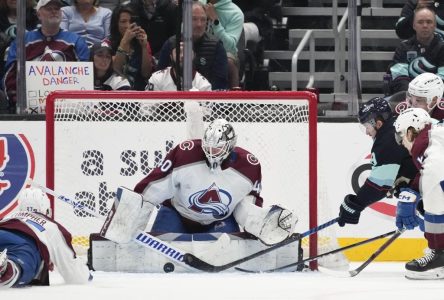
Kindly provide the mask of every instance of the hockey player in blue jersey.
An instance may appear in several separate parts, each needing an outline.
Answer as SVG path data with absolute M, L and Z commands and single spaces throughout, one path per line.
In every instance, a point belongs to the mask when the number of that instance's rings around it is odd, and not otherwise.
M 340 206 L 338 225 L 343 226 L 346 224 L 358 224 L 361 212 L 367 207 L 385 197 L 389 191 L 396 187 L 408 184 L 415 176 L 417 172 L 417 168 L 413 165 L 410 155 L 406 149 L 402 147 L 396 142 L 393 124 L 396 119 L 387 100 L 382 98 L 376 97 L 363 104 L 360 108 L 359 113 L 359 123 L 365 127 L 366 134 L 370 136 L 373 140 L 373 145 L 371 151 L 371 156 L 372 170 L 365 182 L 356 195 L 352 194 L 346 195 L 343 202 Z
M 46 195 L 39 189 L 30 188 L 23 190 L 19 196 L 18 210 L 0 221 L 0 288 L 17 287 L 28 285 L 49 285 L 49 271 L 53 271 L 54 265 L 67 283 L 79 284 L 88 282 L 92 277 L 85 263 L 76 258 L 76 254 L 71 244 L 71 234 L 61 225 L 50 218 L 51 212 L 49 201 Z

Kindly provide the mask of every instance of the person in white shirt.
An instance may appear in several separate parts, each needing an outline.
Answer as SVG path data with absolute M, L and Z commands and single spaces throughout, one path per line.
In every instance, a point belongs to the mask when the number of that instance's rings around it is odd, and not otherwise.
M 172 48 L 170 54 L 171 62 L 171 66 L 153 73 L 149 80 L 147 85 L 145 89 L 152 91 L 176 91 L 177 87 L 176 64 L 177 64 L 175 48 Z M 193 68 L 192 77 L 193 75 L 192 86 L 191 90 L 202 91 L 211 91 L 212 89 L 211 83 L 203 76 Z M 183 67 L 183 48 L 181 45 L 180 66 L 181 71 Z

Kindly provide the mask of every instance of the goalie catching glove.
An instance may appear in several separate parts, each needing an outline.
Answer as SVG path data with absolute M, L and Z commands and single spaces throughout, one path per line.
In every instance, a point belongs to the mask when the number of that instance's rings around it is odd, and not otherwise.
M 293 212 L 280 206 L 276 205 L 266 208 L 262 208 L 257 206 L 252 203 L 250 196 L 239 203 L 234 212 L 234 215 L 239 225 L 243 226 L 244 230 L 257 237 L 262 242 L 267 245 L 272 245 L 281 242 L 291 235 L 298 220 L 293 213 Z

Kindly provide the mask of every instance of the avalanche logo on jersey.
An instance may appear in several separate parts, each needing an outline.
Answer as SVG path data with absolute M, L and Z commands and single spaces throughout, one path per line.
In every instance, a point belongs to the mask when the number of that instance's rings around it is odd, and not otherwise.
M 0 134 L 0 218 L 1 218 L 10 212 L 17 204 L 17 195 L 26 184 L 27 178 L 34 179 L 35 163 L 34 154 L 31 146 L 26 138 L 23 134 Z
M 197 192 L 191 195 L 189 199 L 190 206 L 188 207 L 193 211 L 204 214 L 210 214 L 216 219 L 222 219 L 228 215 L 229 211 L 229 206 L 232 201 L 232 196 L 226 191 L 218 188 L 214 182 L 208 189 Z

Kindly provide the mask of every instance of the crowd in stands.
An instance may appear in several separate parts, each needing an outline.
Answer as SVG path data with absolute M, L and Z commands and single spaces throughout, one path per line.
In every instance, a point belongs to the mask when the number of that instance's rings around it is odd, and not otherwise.
M 172 67 L 182 67 L 180 60 L 176 64 L 171 51 L 177 47 L 176 39 L 177 29 L 181 27 L 181 12 L 177 0 L 26 0 L 26 10 L 25 61 L 91 61 L 94 65 L 94 88 L 98 90 L 171 90 L 171 86 L 152 84 L 157 80 L 151 76 L 158 76 L 163 69 L 169 74 L 175 86 L 178 79 Z M 266 0 L 257 7 L 247 7 L 249 1 L 215 0 L 193 0 L 192 7 L 193 70 L 193 85 L 198 77 L 198 90 L 220 90 L 239 89 L 243 70 L 240 59 L 246 43 L 245 37 L 260 40 L 270 35 L 270 22 L 264 22 L 269 4 Z M 1 89 L 4 94 L 0 99 L 0 113 L 15 113 L 17 109 L 17 45 L 16 40 L 17 0 L 0 0 L 0 54 L 2 58 L 0 67 Z M 251 21 L 244 32 L 244 13 L 238 6 L 244 6 Z
M 175 85 L 180 78 L 166 68 L 174 66 L 181 69 L 181 63 L 172 62 L 172 49 L 177 48 L 176 34 L 181 25 L 181 15 L 177 0 L 26 0 L 25 56 L 27 61 L 92 61 L 94 65 L 94 87 L 99 90 L 153 90 L 151 76 L 159 76 L 159 71 L 167 70 Z M 193 77 L 197 74 L 209 82 L 212 90 L 232 90 L 241 89 L 245 62 L 244 51 L 248 41 L 252 41 L 261 47 L 272 47 L 273 22 L 270 16 L 278 20 L 283 17 L 276 0 L 193 0 L 192 11 Z M 405 95 L 409 82 L 419 74 L 430 71 L 444 78 L 444 0 L 407 0 L 394 28 L 400 39 L 400 43 L 394 54 L 393 61 L 386 71 L 390 81 L 387 88 L 389 95 Z M 0 65 L 1 88 L 0 103 L 0 113 L 16 113 L 17 57 L 16 30 L 17 0 L 0 0 Z

